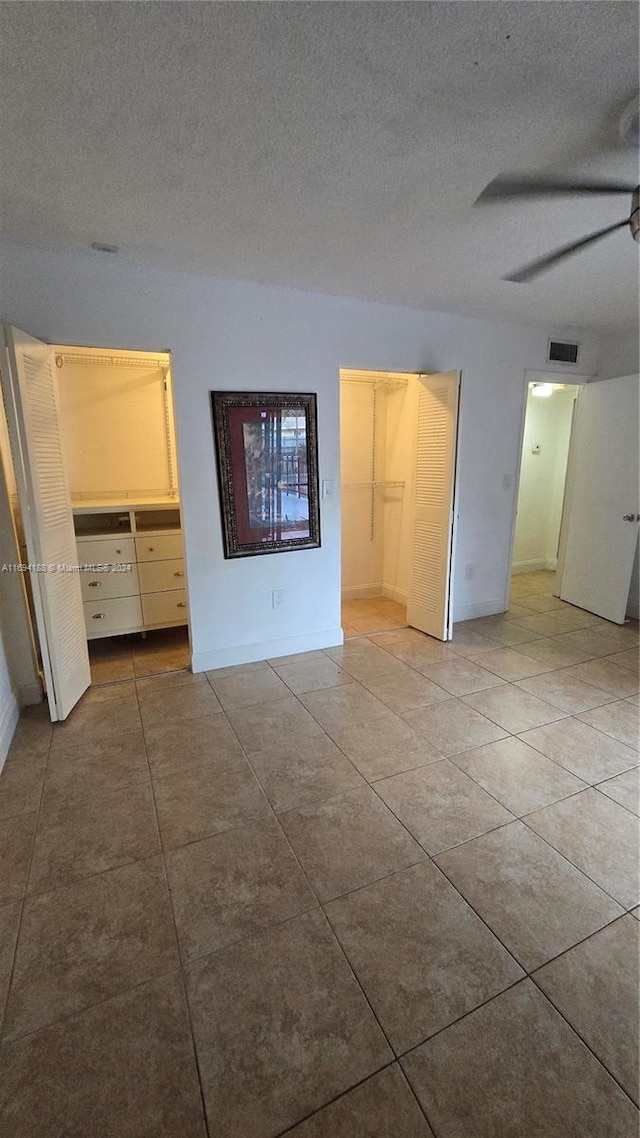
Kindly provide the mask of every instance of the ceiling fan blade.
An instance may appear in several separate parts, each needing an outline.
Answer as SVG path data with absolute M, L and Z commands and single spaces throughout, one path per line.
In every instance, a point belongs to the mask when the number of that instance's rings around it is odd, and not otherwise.
M 632 184 L 608 181 L 585 183 L 571 178 L 539 177 L 541 178 L 515 175 L 504 175 L 493 179 L 484 189 L 478 197 L 475 204 L 493 201 L 501 201 L 516 198 L 532 198 L 550 195 L 601 195 L 631 193 L 637 188 Z
M 629 224 L 629 219 L 625 219 L 579 240 L 565 245 L 548 254 L 540 257 L 501 279 L 517 283 L 526 283 L 565 258 L 596 242 L 611 233 Z

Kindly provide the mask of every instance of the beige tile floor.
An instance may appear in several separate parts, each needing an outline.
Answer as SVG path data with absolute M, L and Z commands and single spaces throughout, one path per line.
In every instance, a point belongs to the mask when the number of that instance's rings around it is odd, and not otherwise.
M 360 634 L 340 648 L 199 675 L 171 669 L 155 677 L 132 651 L 131 672 L 90 690 L 65 724 L 51 727 L 41 708 L 24 713 L 0 781 L 0 1012 L 4 1009 L 0 1063 L 0 1133 L 16 1138 L 276 1138 L 636 1138 L 638 1131 L 638 708 L 637 627 L 614 627 L 553 599 L 547 574 L 515 578 L 509 613 L 461 625 L 447 646 L 408 629 Z M 178 667 L 180 644 L 158 644 L 155 663 Z
M 406 607 L 384 596 L 374 598 L 361 598 L 353 600 L 342 600 L 342 624 L 345 638 L 363 635 L 367 635 L 400 628 L 406 626 Z
M 102 684 L 123 681 L 177 670 L 189 667 L 190 657 L 188 630 L 185 625 L 175 628 L 152 630 L 143 638 L 138 634 L 127 636 L 117 636 L 91 641 L 89 647 L 92 684 Z

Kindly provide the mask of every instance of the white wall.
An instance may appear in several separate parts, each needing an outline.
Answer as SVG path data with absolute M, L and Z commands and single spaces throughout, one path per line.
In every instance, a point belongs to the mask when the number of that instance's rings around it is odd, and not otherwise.
M 330 644 L 340 638 L 340 495 L 322 501 L 322 545 L 321 549 L 227 561 L 223 560 L 209 400 L 210 389 L 318 391 L 320 478 L 339 479 L 339 368 L 398 371 L 463 370 L 460 439 L 459 525 L 453 607 L 456 620 L 502 610 L 509 573 L 509 552 L 526 368 L 544 368 L 549 335 L 582 342 L 580 372 L 598 371 L 598 338 L 569 328 L 527 327 L 128 265 L 99 255 L 76 256 L 8 246 L 2 251 L 1 317 L 51 342 L 172 351 L 195 669 L 201 669 Z M 284 589 L 283 608 L 271 609 L 271 589 Z M 503 475 L 511 476 L 511 489 L 504 489 Z
M 525 572 L 540 569 L 556 569 L 557 556 L 573 407 L 576 394 L 576 388 L 556 389 L 549 398 L 535 396 L 529 391 L 527 404 L 512 567 L 514 572 Z M 540 453 L 532 453 L 533 445 L 540 445 Z
M 13 689 L 2 636 L 0 632 L 0 771 L 2 768 L 17 724 L 19 712 L 18 702 Z
M 638 327 L 628 332 L 608 335 L 602 338 L 601 363 L 599 378 L 604 379 L 637 374 L 640 370 L 640 344 Z

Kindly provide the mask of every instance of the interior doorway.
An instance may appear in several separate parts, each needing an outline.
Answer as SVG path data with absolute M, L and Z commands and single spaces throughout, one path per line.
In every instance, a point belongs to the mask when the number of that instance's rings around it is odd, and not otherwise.
M 406 627 L 408 590 L 408 546 L 409 536 L 407 503 L 411 488 L 411 452 L 408 375 L 387 373 L 342 371 L 340 377 L 342 526 L 342 619 L 345 638 Z
M 409 626 L 445 641 L 452 636 L 452 570 L 455 533 L 455 490 L 460 372 L 430 374 L 341 370 L 340 383 L 342 531 L 341 583 L 343 630 L 346 638 L 385 632 Z
M 638 524 L 638 444 L 637 435 L 639 384 L 637 375 L 590 381 L 584 376 L 572 376 L 572 384 L 556 373 L 528 373 L 518 502 L 514 522 L 510 584 L 511 605 L 519 605 L 525 595 L 535 602 L 535 611 L 544 612 L 570 604 L 618 625 L 638 616 L 639 579 Z
M 3 391 L 15 488 L 15 521 L 19 562 L 26 566 L 32 604 L 32 629 L 39 651 L 42 678 L 52 719 L 64 719 L 90 684 L 110 683 L 186 668 L 190 662 L 188 609 L 169 354 L 45 344 L 15 329 L 6 328 Z
M 529 581 L 537 580 L 544 593 L 554 594 L 556 590 L 556 576 L 571 436 L 579 385 L 555 381 L 555 377 L 550 373 L 547 379 L 529 381 L 527 395 L 511 571 L 514 584 L 519 576 L 526 575 Z

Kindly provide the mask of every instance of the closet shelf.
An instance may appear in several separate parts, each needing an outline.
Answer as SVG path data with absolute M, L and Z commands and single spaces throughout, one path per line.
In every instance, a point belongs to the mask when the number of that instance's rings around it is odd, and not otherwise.
M 179 495 L 137 496 L 133 494 L 129 497 L 125 492 L 117 495 L 93 496 L 77 494 L 70 497 L 73 514 L 94 513 L 109 513 L 115 510 L 148 510 L 179 507 Z

